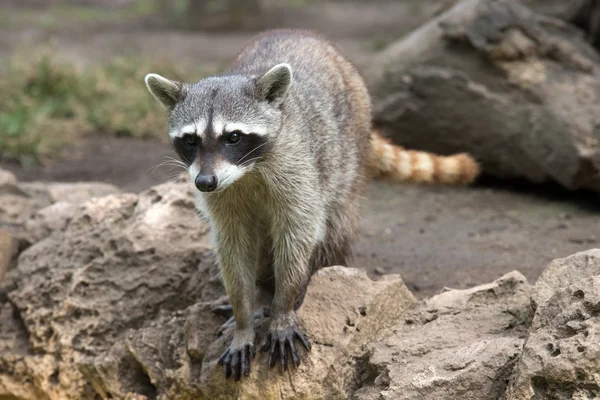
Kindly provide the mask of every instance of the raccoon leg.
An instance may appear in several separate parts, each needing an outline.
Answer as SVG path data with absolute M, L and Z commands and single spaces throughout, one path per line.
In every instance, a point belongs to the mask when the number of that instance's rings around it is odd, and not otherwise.
M 302 332 L 298 329 L 297 324 L 295 311 L 301 304 L 304 297 L 304 293 L 300 293 L 296 296 L 288 294 L 276 295 L 272 307 L 271 320 L 269 329 L 262 343 L 260 350 L 262 352 L 269 351 L 269 358 L 268 362 L 270 367 L 274 367 L 279 358 L 282 369 L 287 370 L 288 358 L 291 358 L 291 360 L 296 367 L 301 363 L 293 340 L 298 339 L 306 350 L 311 350 L 311 345 Z M 305 292 L 306 283 L 303 283 L 299 286 L 304 287 L 303 291 Z M 289 305 L 289 298 L 291 298 L 291 305 Z
M 306 349 L 310 351 L 311 345 L 297 326 L 295 311 L 297 300 L 301 303 L 310 275 L 310 259 L 316 244 L 316 238 L 313 234 L 318 231 L 313 224 L 307 223 L 304 218 L 292 219 L 288 213 L 286 222 L 290 224 L 279 224 L 278 230 L 272 234 L 274 249 L 273 255 L 274 265 L 275 291 L 271 307 L 271 319 L 269 328 L 261 347 L 261 351 L 270 351 L 269 364 L 272 368 L 277 362 L 278 357 L 283 369 L 287 369 L 288 357 L 297 367 L 300 361 L 295 345 L 296 338 Z
M 258 252 L 256 248 L 256 237 L 253 233 L 251 228 L 253 224 L 243 224 L 243 215 L 235 215 L 237 224 L 226 224 L 222 220 L 220 224 L 213 223 L 212 228 L 216 246 L 219 266 L 223 282 L 231 304 L 236 326 L 231 346 L 223 353 L 218 363 L 223 366 L 226 378 L 233 376 L 234 380 L 239 380 L 242 375 L 248 376 L 250 372 L 250 357 L 254 358 L 256 354 L 254 343 L 255 339 L 254 324 L 254 297 Z

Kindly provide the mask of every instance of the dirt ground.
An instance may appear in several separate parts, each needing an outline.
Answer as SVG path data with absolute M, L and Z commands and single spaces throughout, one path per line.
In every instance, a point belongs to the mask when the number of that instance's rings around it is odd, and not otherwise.
M 371 185 L 362 223 L 361 235 L 356 244 L 356 266 L 365 268 L 375 276 L 384 273 L 400 273 L 413 291 L 421 298 L 446 287 L 463 288 L 490 281 L 515 268 L 534 282 L 549 261 L 582 250 L 597 247 L 600 234 L 600 203 L 596 194 L 567 192 L 553 188 L 487 183 L 465 188 L 403 186 L 377 182 Z M 214 34 L 149 30 L 142 27 L 84 29 L 70 26 L 62 30 L 54 28 L 51 39 L 62 55 L 78 62 L 94 62 L 112 56 L 131 52 L 174 60 L 180 63 L 201 63 L 209 69 L 227 62 L 243 45 L 251 33 L 228 33 Z M 94 181 L 110 182 L 128 191 L 139 191 L 168 179 L 173 172 L 165 168 L 151 170 L 167 156 L 174 155 L 167 144 L 126 138 L 103 137 L 90 138 L 81 146 L 73 150 L 71 159 L 29 169 L 8 162 L 0 165 L 14 172 L 21 180 Z M 431 13 L 433 9 L 418 8 L 429 1 L 386 2 L 384 14 L 366 2 L 332 9 L 330 3 L 301 10 L 304 16 L 288 15 L 284 25 L 319 29 L 335 38 L 341 49 L 361 66 L 367 61 L 377 45 L 391 36 L 398 37 L 412 29 L 424 13 Z M 48 40 L 48 32 L 35 26 L 0 29 L 0 61 L 17 50 Z
M 597 247 L 600 234 L 600 202 L 597 194 L 567 192 L 557 188 L 489 182 L 484 182 L 471 187 L 415 186 L 372 182 L 364 202 L 364 211 L 360 236 L 356 243 L 356 258 L 353 266 L 365 268 L 375 277 L 383 273 L 400 273 L 413 292 L 420 297 L 429 296 L 445 287 L 464 288 L 491 281 L 516 268 L 534 282 L 550 260 L 579 251 Z M 0 166 L 14 171 L 21 180 L 96 181 L 110 182 L 128 191 L 139 191 L 164 181 L 178 171 L 171 171 L 166 167 L 152 169 L 173 151 L 166 144 L 127 138 L 111 139 L 103 137 L 91 140 L 80 150 L 78 158 L 28 170 L 24 170 L 13 163 Z

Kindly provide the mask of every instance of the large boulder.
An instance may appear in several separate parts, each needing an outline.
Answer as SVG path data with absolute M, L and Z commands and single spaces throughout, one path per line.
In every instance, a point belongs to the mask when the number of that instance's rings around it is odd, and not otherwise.
M 130 392 L 152 397 L 160 380 L 153 367 L 165 374 L 163 390 L 176 390 L 177 380 L 171 376 L 170 370 L 186 369 L 192 373 L 194 369 L 179 358 L 189 359 L 185 346 L 179 346 L 187 322 L 200 329 L 189 333 L 196 341 L 213 341 L 222 318 L 208 311 L 212 306 L 203 304 L 202 299 L 218 300 L 223 293 L 207 243 L 206 227 L 197 217 L 189 184 L 169 183 L 148 190 L 139 195 L 130 194 L 110 195 L 67 207 L 69 218 L 61 223 L 48 223 L 48 218 L 37 217 L 48 235 L 21 253 L 16 268 L 7 273 L 7 299 L 0 297 L 0 396 L 9 395 L 24 399 L 90 399 L 99 394 L 123 398 Z M 140 360 L 147 360 L 149 349 L 155 339 L 172 348 L 159 348 L 165 356 L 162 366 L 150 361 L 143 368 Z M 160 326 L 160 335 L 152 334 Z M 39 214 L 51 214 L 42 209 Z M 193 322 L 200 317 L 202 324 Z
M 509 400 L 516 400 L 536 398 L 545 399 L 594 399 L 600 397 L 600 344 L 597 339 L 600 334 L 600 250 L 595 249 L 553 261 L 541 276 L 533 291 L 532 303 L 536 309 L 531 328 L 506 397 Z
M 600 57 L 576 28 L 560 20 L 536 14 L 515 0 L 463 0 L 447 11 L 391 45 L 373 59 L 365 74 L 373 95 L 375 123 L 396 142 L 410 148 L 422 149 L 444 154 L 467 151 L 474 155 L 482 164 L 485 173 L 504 178 L 524 178 L 532 182 L 554 181 L 569 189 L 588 188 L 600 191 L 600 151 L 598 145 L 600 136 Z

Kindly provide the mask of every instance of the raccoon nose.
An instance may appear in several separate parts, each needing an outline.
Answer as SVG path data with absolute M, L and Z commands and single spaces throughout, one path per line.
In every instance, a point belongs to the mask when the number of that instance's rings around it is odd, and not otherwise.
M 198 189 L 203 192 L 210 192 L 215 190 L 217 186 L 217 179 L 215 175 L 205 175 L 199 174 L 195 179 L 195 184 Z

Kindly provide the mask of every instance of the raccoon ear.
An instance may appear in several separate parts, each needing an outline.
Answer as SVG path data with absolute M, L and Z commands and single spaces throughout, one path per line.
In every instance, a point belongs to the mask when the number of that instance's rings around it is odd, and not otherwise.
M 261 100 L 265 100 L 275 106 L 281 105 L 285 99 L 288 90 L 292 82 L 292 69 L 290 65 L 286 63 L 281 63 L 272 68 L 259 78 L 256 83 L 257 94 Z
M 183 86 L 182 82 L 172 81 L 154 73 L 151 73 L 146 75 L 144 79 L 147 87 L 150 92 L 168 111 L 172 110 L 181 97 Z

